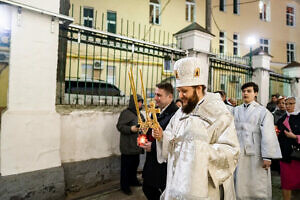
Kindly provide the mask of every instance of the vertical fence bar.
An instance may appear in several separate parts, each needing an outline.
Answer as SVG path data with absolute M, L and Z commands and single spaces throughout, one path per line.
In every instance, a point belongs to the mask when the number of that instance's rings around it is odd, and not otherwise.
M 72 64 L 71 66 L 72 60 L 72 47 L 73 35 L 73 31 L 72 31 L 68 34 L 71 34 L 70 45 L 70 50 L 69 55 L 70 53 L 69 58 L 69 73 L 68 77 L 69 75 L 68 81 L 69 79 L 68 84 L 68 104 L 70 104 L 70 100 L 71 96 L 70 97 L 71 93 L 71 76 Z

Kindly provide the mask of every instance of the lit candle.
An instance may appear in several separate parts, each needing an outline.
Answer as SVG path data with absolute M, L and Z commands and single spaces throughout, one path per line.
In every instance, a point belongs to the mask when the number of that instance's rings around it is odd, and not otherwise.
M 139 146 L 143 145 L 147 142 L 147 138 L 146 135 L 142 134 L 140 136 L 139 134 L 138 140 L 137 138 L 138 144 Z

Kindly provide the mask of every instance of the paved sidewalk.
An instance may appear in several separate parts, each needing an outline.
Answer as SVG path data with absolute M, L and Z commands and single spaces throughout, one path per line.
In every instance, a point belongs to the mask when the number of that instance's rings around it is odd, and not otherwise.
M 116 189 L 108 192 L 106 193 L 99 194 L 88 197 L 87 197 L 81 200 L 147 200 L 143 193 L 142 188 L 143 187 L 133 187 L 135 188 L 131 188 L 131 189 L 133 193 L 132 195 L 125 195 L 120 189 Z
M 122 193 L 119 187 L 113 187 L 112 189 L 105 192 L 99 193 L 88 197 L 82 198 L 79 199 L 82 200 L 147 200 L 143 193 L 142 188 L 142 187 L 131 187 L 133 194 L 129 196 Z M 273 173 L 272 171 L 272 190 L 273 196 L 272 200 L 282 200 L 282 196 L 280 186 L 280 177 L 278 173 Z M 292 199 L 293 200 L 300 200 L 299 195 L 300 191 L 297 191 L 299 192 L 292 194 L 294 195 Z

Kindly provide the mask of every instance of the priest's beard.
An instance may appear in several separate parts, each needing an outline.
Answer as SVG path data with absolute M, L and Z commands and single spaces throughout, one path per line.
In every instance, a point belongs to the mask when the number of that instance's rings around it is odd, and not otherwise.
M 196 90 L 195 88 L 192 96 L 192 97 L 189 98 L 187 104 L 182 106 L 182 111 L 187 114 L 191 113 L 194 109 L 199 101 L 199 98 L 196 92 Z

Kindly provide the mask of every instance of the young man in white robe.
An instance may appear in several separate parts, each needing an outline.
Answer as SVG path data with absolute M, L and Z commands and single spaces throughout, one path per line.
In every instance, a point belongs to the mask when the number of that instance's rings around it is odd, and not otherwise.
M 205 79 L 205 68 L 201 68 L 201 62 L 196 58 L 189 57 L 181 59 L 175 63 L 174 70 L 176 78 L 176 86 L 183 104 L 182 108 L 177 111 L 164 131 L 160 128 L 153 130 L 153 135 L 157 140 L 157 154 L 158 162 L 163 162 L 168 161 L 167 168 L 167 181 L 166 188 L 161 197 L 161 200 L 171 200 L 175 199 L 186 200 L 221 200 L 219 199 L 231 200 L 235 199 L 235 194 L 233 180 L 233 173 L 236 167 L 239 153 L 239 146 L 232 116 L 221 99 L 219 94 L 205 93 Z
M 240 156 L 237 168 L 235 174 L 235 184 L 237 199 L 240 200 L 272 200 L 271 172 L 270 171 L 271 159 L 277 159 L 281 158 L 281 153 L 279 143 L 275 132 L 273 116 L 267 109 L 255 101 L 255 97 L 257 96 L 259 88 L 254 82 L 248 82 L 243 85 L 241 89 L 242 89 L 243 104 L 234 108 L 233 111 L 235 122 L 237 132 L 240 144 Z

